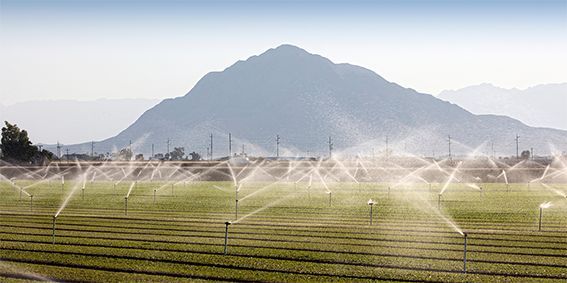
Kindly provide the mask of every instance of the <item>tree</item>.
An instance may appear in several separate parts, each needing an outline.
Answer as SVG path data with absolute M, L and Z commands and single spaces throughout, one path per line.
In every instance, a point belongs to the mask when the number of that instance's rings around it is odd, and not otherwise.
M 170 154 L 170 159 L 173 160 L 182 160 L 185 154 L 184 151 L 184 147 L 174 147 L 174 149 Z
M 520 158 L 526 160 L 528 160 L 529 159 L 531 154 L 529 150 L 525 150 L 521 152 L 521 154 Z
M 201 160 L 201 156 L 197 153 L 196 152 L 192 152 L 189 154 L 191 157 L 191 159 L 189 160 L 193 161 L 197 161 Z
M 132 159 L 133 154 L 130 148 L 123 148 L 118 152 L 118 156 L 116 157 L 120 160 L 124 160 L 129 161 Z
M 32 145 L 32 143 L 29 139 L 28 134 L 26 130 L 22 130 L 15 124 L 11 124 L 5 120 L 5 127 L 2 128 L 2 134 L 0 146 L 2 153 L 2 158 L 6 160 L 24 162 L 41 161 L 45 158 L 49 159 L 54 156 L 45 150 L 39 151 L 37 146 Z

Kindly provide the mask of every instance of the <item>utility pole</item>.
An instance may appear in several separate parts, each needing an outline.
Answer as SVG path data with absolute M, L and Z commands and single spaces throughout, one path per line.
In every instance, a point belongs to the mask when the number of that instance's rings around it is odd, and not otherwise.
M 154 145 L 152 142 L 151 147 L 151 158 L 153 158 L 155 156 L 154 151 Z
M 519 159 L 519 139 L 520 137 L 517 133 L 515 138 L 516 146 L 516 159 Z
M 211 132 L 210 137 L 210 159 L 212 162 L 213 158 L 213 135 Z
M 330 135 L 328 140 L 329 152 L 329 158 L 332 158 L 332 154 L 333 146 L 332 138 Z
M 279 157 L 279 150 L 280 140 L 280 136 L 278 135 L 276 135 L 276 157 L 280 158 Z
M 452 161 L 451 145 L 451 137 L 452 136 L 448 135 L 448 144 L 449 156 L 449 160 Z
M 69 150 L 70 149 L 66 148 L 66 154 L 67 164 L 69 161 Z
M 495 158 L 494 143 L 492 140 L 491 145 L 491 154 L 493 159 Z
M 531 160 L 534 160 L 534 156 L 533 147 L 531 147 L 530 150 L 530 154 Z
M 91 157 L 94 157 L 94 141 L 91 141 Z
M 229 143 L 228 141 L 229 156 L 228 154 L 229 158 L 232 156 L 232 142 L 231 133 L 229 133 L 228 135 Z
M 170 144 L 171 142 L 169 138 L 168 138 L 166 142 L 167 146 L 167 152 L 165 153 L 170 153 Z
M 61 158 L 61 145 L 58 140 L 57 145 L 57 157 L 60 158 Z

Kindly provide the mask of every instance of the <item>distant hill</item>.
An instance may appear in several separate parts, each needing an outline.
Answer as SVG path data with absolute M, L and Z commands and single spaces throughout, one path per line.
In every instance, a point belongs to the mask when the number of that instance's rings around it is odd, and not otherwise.
M 472 86 L 457 90 L 446 90 L 440 93 L 438 97 L 442 99 L 456 104 L 475 114 L 490 114 L 505 115 L 519 120 L 531 126 L 542 127 L 548 127 L 567 130 L 567 116 L 565 112 L 567 108 L 567 83 L 561 83 L 559 84 L 545 84 L 539 85 L 525 89 L 508 89 L 502 88 L 489 84 L 484 84 Z
M 0 105 L 0 122 L 6 120 L 16 124 L 21 128 L 28 130 L 31 140 L 35 143 L 54 143 L 59 142 L 68 144 L 79 143 L 94 140 L 102 140 L 114 136 L 133 122 L 146 110 L 156 105 L 160 101 L 153 99 L 103 99 L 90 101 L 57 100 L 24 102 L 6 106 Z
M 251 154 L 275 155 L 275 135 L 280 134 L 282 152 L 286 155 L 308 154 L 313 155 L 327 155 L 328 136 L 332 136 L 334 148 L 354 154 L 377 152 L 385 148 L 387 136 L 390 149 L 418 154 L 439 155 L 447 153 L 447 136 L 452 135 L 453 153 L 466 153 L 484 144 L 479 152 L 489 153 L 489 143 L 494 142 L 497 153 L 514 154 L 515 150 L 514 136 L 521 135 L 521 150 L 533 147 L 537 153 L 549 152 L 551 148 L 567 149 L 567 131 L 530 127 L 516 120 L 504 116 L 486 115 L 475 115 L 458 106 L 388 81 L 372 71 L 355 65 L 334 63 L 322 56 L 311 54 L 300 48 L 289 45 L 283 45 L 246 60 L 237 62 L 223 71 L 207 73 L 185 96 L 165 100 L 143 114 L 131 125 L 114 137 L 100 142 L 97 147 L 112 150 L 125 147 L 132 141 L 134 151 L 149 154 L 153 143 L 157 151 L 165 152 L 166 140 L 170 137 L 172 146 L 185 146 L 187 150 L 195 150 L 205 154 L 210 132 L 214 135 L 214 157 L 226 156 L 228 152 L 228 132 L 233 134 L 233 152 L 240 151 L 243 144 Z M 88 152 L 91 144 L 86 143 L 70 147 L 73 151 Z

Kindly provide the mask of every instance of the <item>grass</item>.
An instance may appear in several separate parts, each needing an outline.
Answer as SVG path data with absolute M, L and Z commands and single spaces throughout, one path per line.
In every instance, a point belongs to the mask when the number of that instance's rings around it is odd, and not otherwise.
M 484 194 L 463 184 L 451 184 L 443 195 L 439 208 L 437 195 L 442 185 L 409 184 L 388 189 L 388 184 L 364 183 L 360 185 L 349 183 L 328 184 L 332 194 L 331 206 L 322 184 L 315 184 L 308 190 L 306 184 L 254 182 L 245 184 L 239 193 L 239 214 L 237 223 L 230 225 L 228 255 L 223 255 L 225 220 L 235 221 L 234 187 L 228 182 L 203 182 L 171 185 L 166 183 L 142 182 L 135 184 L 128 199 L 128 211 L 125 215 L 125 197 L 132 183 L 86 182 L 83 200 L 82 183 L 67 181 L 64 188 L 57 182 L 34 185 L 31 181 L 20 180 L 17 184 L 33 195 L 33 208 L 29 197 L 5 182 L 0 184 L 0 281 L 13 282 L 37 280 L 119 282 L 148 281 L 168 282 L 212 280 L 217 281 L 353 282 L 360 281 L 479 282 L 554 282 L 567 280 L 567 200 L 541 185 L 511 184 L 509 193 L 504 184 L 483 184 Z M 52 245 L 52 217 L 72 190 L 72 196 L 56 222 L 56 243 Z M 448 222 L 468 233 L 467 274 L 463 273 L 463 237 Z M 549 200 L 554 205 L 544 210 L 542 231 L 538 231 L 539 204 Z M 376 201 L 373 210 L 373 225 L 369 226 L 369 206 L 365 203 L 371 198 Z M 554 188 L 565 191 L 566 185 L 554 184 Z

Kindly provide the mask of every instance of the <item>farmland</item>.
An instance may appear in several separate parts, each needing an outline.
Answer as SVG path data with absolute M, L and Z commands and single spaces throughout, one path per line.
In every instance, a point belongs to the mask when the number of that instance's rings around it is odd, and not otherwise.
M 448 184 L 409 182 L 394 186 L 384 182 L 277 182 L 251 181 L 240 184 L 238 193 L 238 216 L 235 210 L 235 185 L 229 181 L 167 182 L 163 181 L 115 182 L 99 180 L 87 181 L 69 180 L 62 184 L 55 179 L 35 185 L 37 181 L 25 180 L 15 181 L 18 188 L 28 187 L 23 195 L 9 181 L 0 182 L 0 277 L 2 281 L 39 280 L 70 281 L 218 281 L 334 281 L 353 282 L 374 280 L 444 282 L 498 281 L 517 282 L 554 282 L 567 280 L 567 199 L 559 194 L 567 189 L 566 184 L 479 183 L 480 191 L 458 182 Z M 464 238 L 462 232 L 467 234 L 467 265 L 464 273 Z M 227 254 L 224 255 L 225 228 L 228 232 Z M 55 220 L 55 215 L 67 198 L 67 203 Z M 370 216 L 369 198 L 375 201 Z M 552 204 L 544 209 L 539 208 L 545 201 Z M 540 231 L 539 212 L 543 212 Z

